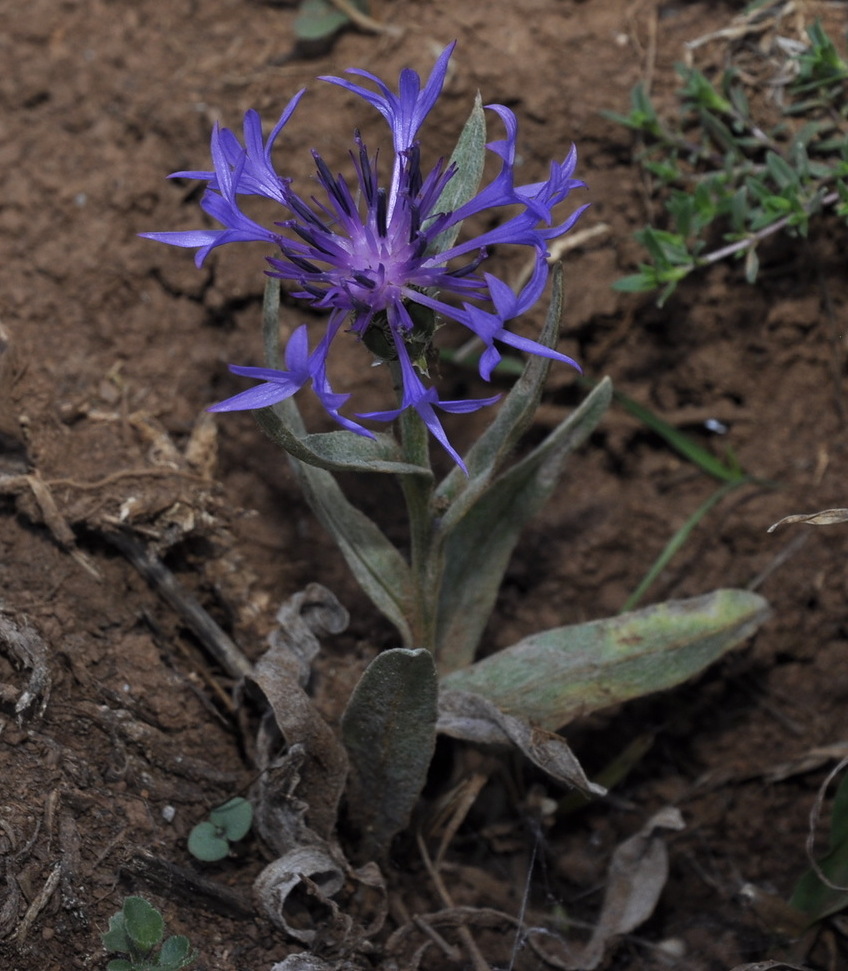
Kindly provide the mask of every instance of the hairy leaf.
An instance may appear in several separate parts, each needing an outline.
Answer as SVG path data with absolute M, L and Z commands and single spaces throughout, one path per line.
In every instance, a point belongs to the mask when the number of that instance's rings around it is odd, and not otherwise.
M 721 590 L 686 600 L 671 601 L 615 617 L 541 632 L 464 669 L 449 674 L 441 681 L 444 688 L 478 693 L 506 711 L 549 730 L 557 730 L 579 715 L 673 686 L 693 676 L 752 634 L 771 612 L 766 601 L 757 594 L 739 590 Z
M 348 807 L 350 818 L 361 834 L 361 851 L 366 858 L 378 857 L 387 849 L 392 838 L 407 825 L 413 808 L 423 788 L 435 745 L 437 701 L 437 680 L 433 657 L 428 650 L 393 649 L 379 654 L 369 666 L 358 683 L 343 715 L 342 736 L 350 764 Z
M 442 671 L 451 671 L 470 663 L 493 606 L 511 554 L 525 525 L 541 508 L 556 487 L 568 455 L 585 440 L 600 420 L 611 400 L 612 384 L 605 378 L 578 408 L 526 457 L 486 487 L 472 504 L 466 506 L 460 519 L 446 516 L 442 524 L 444 567 L 437 621 L 438 660 Z

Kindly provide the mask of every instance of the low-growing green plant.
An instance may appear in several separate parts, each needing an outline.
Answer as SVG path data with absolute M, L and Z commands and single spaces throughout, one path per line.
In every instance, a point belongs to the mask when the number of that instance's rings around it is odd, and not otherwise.
M 557 349 L 562 305 L 562 274 L 547 263 L 549 244 L 572 229 L 586 205 L 555 214 L 583 182 L 576 178 L 577 149 L 552 162 L 546 181 L 517 185 L 517 119 L 506 105 L 488 106 L 507 137 L 490 141 L 479 96 L 449 160 L 423 170 L 418 131 L 439 98 L 455 45 L 444 49 L 426 82 L 410 68 L 401 72 L 397 93 L 370 71 L 321 79 L 361 98 L 388 121 L 395 152 L 387 185 L 357 130 L 354 134 L 354 184 L 313 153 L 322 197 L 303 198 L 273 164 L 273 147 L 305 93 L 292 97 L 267 139 L 257 112 L 245 113 L 243 142 L 231 129 L 215 128 L 212 139 L 213 170 L 174 173 L 208 182 L 201 207 L 224 228 L 144 233 L 162 243 L 195 250 L 199 266 L 216 247 L 258 240 L 272 246 L 263 310 L 265 366 L 231 365 L 232 373 L 260 382 L 210 407 L 213 412 L 251 410 L 270 438 L 287 454 L 304 496 L 376 608 L 397 628 L 400 646 L 379 654 L 360 678 L 342 719 L 342 746 L 309 706 L 304 690 L 310 651 L 274 643 L 248 678 L 268 701 L 309 807 L 309 834 L 299 816 L 284 829 L 259 795 L 258 829 L 281 856 L 258 881 L 270 915 L 298 939 L 312 939 L 280 917 L 280 903 L 291 891 L 293 874 L 312 872 L 337 893 L 350 875 L 337 868 L 338 853 L 329 845 L 315 856 L 316 836 L 329 836 L 343 795 L 348 831 L 359 835 L 358 858 L 379 861 L 407 822 L 425 782 L 437 732 L 472 742 L 513 745 L 554 778 L 596 795 L 604 790 L 588 780 L 558 730 L 580 714 L 678 684 L 744 640 L 769 613 L 765 600 L 747 590 L 725 590 L 603 619 L 543 630 L 479 661 L 475 660 L 522 528 L 561 485 L 575 449 L 590 437 L 612 399 L 611 381 L 605 379 L 539 443 L 517 448 L 534 419 L 551 362 L 580 367 Z M 488 382 L 505 346 L 528 356 L 518 377 L 505 395 L 443 399 L 431 371 L 438 352 L 434 337 L 441 328 L 470 332 L 483 346 L 476 370 Z M 352 392 L 337 392 L 330 383 L 328 358 L 339 351 L 345 334 L 377 360 L 396 391 L 396 408 L 344 414 Z M 409 532 L 399 545 L 345 495 L 342 484 L 353 474 L 366 474 L 377 497 L 393 478 L 406 504 Z M 481 267 L 493 245 L 529 248 L 535 269 L 519 291 Z M 326 320 L 291 326 L 281 347 L 281 281 L 292 282 L 299 297 L 330 313 Z M 502 399 L 487 428 L 460 454 L 442 422 L 494 405 Z M 308 386 L 340 430 L 310 433 L 294 397 Z M 240 198 L 261 195 L 292 216 L 268 229 L 240 210 Z M 537 304 L 551 278 L 549 310 L 537 341 L 508 326 Z M 500 212 L 506 219 L 494 228 L 466 238 L 461 227 L 469 217 Z M 337 632 L 345 626 L 317 601 L 310 606 L 321 629 Z M 430 441 L 439 445 L 453 464 L 443 476 L 432 462 Z M 498 158 L 501 172 L 486 181 L 486 151 Z M 390 432 L 374 432 L 359 422 L 389 423 Z M 227 834 L 206 833 L 223 852 Z M 292 802 L 279 771 L 280 801 Z
M 109 961 L 106 971 L 177 971 L 191 964 L 197 959 L 186 936 L 176 935 L 164 939 L 164 921 L 160 912 L 141 896 L 129 896 L 124 901 L 122 909 L 110 919 L 109 930 L 100 936 L 107 951 L 127 955 Z
M 231 844 L 244 838 L 250 829 L 253 818 L 253 808 L 250 802 L 242 797 L 234 797 L 210 812 L 207 819 L 197 824 L 192 830 L 188 839 L 188 851 L 196 858 L 205 862 L 215 862 L 225 858 L 230 851 Z
M 606 115 L 640 134 L 645 142 L 638 161 L 653 180 L 653 196 L 663 204 L 664 217 L 634 234 L 649 256 L 636 273 L 618 280 L 614 288 L 628 293 L 660 289 L 660 306 L 691 271 L 730 258 L 743 259 L 746 279 L 754 283 L 759 270 L 758 247 L 763 240 L 778 233 L 806 237 L 811 219 L 829 210 L 848 220 L 848 65 L 818 20 L 807 29 L 808 45 L 789 46 L 785 73 L 794 79 L 784 86 L 784 103 L 773 118 L 764 118 L 753 108 L 738 72 L 730 67 L 714 82 L 693 66 L 677 65 L 683 83 L 678 93 L 680 112 L 673 121 L 661 118 L 641 83 L 632 90 L 630 113 Z

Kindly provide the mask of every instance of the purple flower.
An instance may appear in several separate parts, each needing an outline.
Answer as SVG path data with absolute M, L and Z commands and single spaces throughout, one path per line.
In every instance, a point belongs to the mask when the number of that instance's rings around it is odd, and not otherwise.
M 479 372 L 487 381 L 500 356 L 494 341 L 578 367 L 571 358 L 508 331 L 505 324 L 534 306 L 547 283 L 546 243 L 570 229 L 586 206 L 579 207 L 562 222 L 553 223 L 553 209 L 583 182 L 573 178 L 577 155 L 573 148 L 561 163 L 553 163 L 546 181 L 516 186 L 514 177 L 517 124 L 513 112 L 501 105 L 488 105 L 501 119 L 507 136 L 486 146 L 501 159 L 500 173 L 473 198 L 452 212 L 439 206 L 441 196 L 456 170 L 440 160 L 428 174 L 422 173 L 417 133 L 441 92 L 454 44 L 444 49 L 423 89 L 417 72 L 402 70 L 396 95 L 376 76 L 356 69 L 349 72 L 375 84 L 376 91 L 340 77 L 320 78 L 360 96 L 383 115 L 390 127 L 395 151 L 389 187 L 381 186 L 376 157 L 369 154 L 357 131 L 351 156 L 356 177 L 353 186 L 341 175 L 334 175 L 319 154 L 313 151 L 322 196 L 305 201 L 272 166 L 272 147 L 304 94 L 302 90 L 291 100 L 267 140 L 263 139 L 260 117 L 252 109 L 245 114 L 242 139 L 216 125 L 211 144 L 213 170 L 176 172 L 171 177 L 198 178 L 209 183 L 200 206 L 225 227 L 221 229 L 141 234 L 155 240 L 195 250 L 199 267 L 212 249 L 229 242 L 260 241 L 274 244 L 280 255 L 268 258 L 269 274 L 294 283 L 293 294 L 329 312 L 324 336 L 310 354 L 306 327 L 297 328 L 286 349 L 286 369 L 230 367 L 234 373 L 262 380 L 261 384 L 212 407 L 212 411 L 261 408 L 291 396 L 309 381 L 328 413 L 343 426 L 362 435 L 372 434 L 338 412 L 349 396 L 333 393 L 326 376 L 326 360 L 333 340 L 343 324 L 381 358 L 398 361 L 403 383 L 400 408 L 358 416 L 389 422 L 407 408 L 415 408 L 433 435 L 461 466 L 461 459 L 450 445 L 435 410 L 466 413 L 494 402 L 496 398 L 441 402 L 435 389 L 425 387 L 417 372 L 424 373 L 432 336 L 440 321 L 456 321 L 478 336 L 485 345 Z M 536 261 L 531 280 L 519 294 L 493 275 L 476 273 L 492 245 L 515 244 L 532 247 Z M 439 236 L 470 216 L 510 205 L 512 214 L 497 227 L 444 249 L 439 248 Z M 268 229 L 241 212 L 239 197 L 251 194 L 272 199 L 284 208 L 287 217 Z

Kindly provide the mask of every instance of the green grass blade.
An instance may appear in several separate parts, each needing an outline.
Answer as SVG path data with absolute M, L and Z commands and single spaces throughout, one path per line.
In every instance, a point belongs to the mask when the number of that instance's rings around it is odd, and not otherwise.
M 744 478 L 726 483 L 720 487 L 707 499 L 698 508 L 674 534 L 640 583 L 621 608 L 621 613 L 625 613 L 634 609 L 660 574 L 680 549 L 684 546 L 693 530 L 714 506 L 732 491 L 751 480 Z

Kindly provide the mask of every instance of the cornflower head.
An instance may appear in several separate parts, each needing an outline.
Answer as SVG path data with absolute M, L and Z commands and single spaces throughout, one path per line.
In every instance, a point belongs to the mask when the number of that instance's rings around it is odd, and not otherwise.
M 505 105 L 488 105 L 502 121 L 507 136 L 486 146 L 500 158 L 500 172 L 471 199 L 450 210 L 440 201 L 457 168 L 441 159 L 426 175 L 422 171 L 418 131 L 440 95 L 455 43 L 443 50 L 423 88 L 417 72 L 402 70 L 396 95 L 375 75 L 358 69 L 346 72 L 372 82 L 377 91 L 341 77 L 320 77 L 361 97 L 381 113 L 391 129 L 394 155 L 390 185 L 380 184 L 377 155 L 370 155 L 357 130 L 351 155 L 355 177 L 354 188 L 343 175 L 333 175 L 323 158 L 313 150 L 321 196 L 306 201 L 272 165 L 272 148 L 305 92 L 301 90 L 289 102 L 267 139 L 263 139 L 261 120 L 253 109 L 244 114 L 243 139 L 216 124 L 211 138 L 212 171 L 179 171 L 170 176 L 208 182 L 200 207 L 225 228 L 141 234 L 147 238 L 195 250 L 198 268 L 213 249 L 232 242 L 263 241 L 277 248 L 266 273 L 294 283 L 293 295 L 329 312 L 324 333 L 310 353 L 307 326 L 298 327 L 287 343 L 284 370 L 230 366 L 233 372 L 262 382 L 209 408 L 210 412 L 263 408 L 288 398 L 309 382 L 328 413 L 344 428 L 373 438 L 372 432 L 338 412 L 351 395 L 334 393 L 326 376 L 327 357 L 336 335 L 345 326 L 381 360 L 395 361 L 402 384 L 400 406 L 393 410 L 357 414 L 359 418 L 389 421 L 413 407 L 433 435 L 463 469 L 462 460 L 448 440 L 435 409 L 456 413 L 470 412 L 496 401 L 498 397 L 445 402 L 424 382 L 434 331 L 446 320 L 463 325 L 484 343 L 478 371 L 486 381 L 500 358 L 496 342 L 579 367 L 571 358 L 506 329 L 507 323 L 530 309 L 540 297 L 548 277 L 547 243 L 572 228 L 585 206 L 579 207 L 562 222 L 554 223 L 552 210 L 583 182 L 573 178 L 577 153 L 573 147 L 561 163 L 552 162 L 547 180 L 526 185 L 515 185 L 516 118 Z M 517 294 L 495 275 L 477 272 L 493 245 L 516 244 L 532 248 L 536 264 L 529 280 Z M 249 218 L 240 207 L 239 196 L 268 197 L 289 214 L 270 229 Z M 497 227 L 457 243 L 457 227 L 470 216 L 509 205 L 512 214 Z

